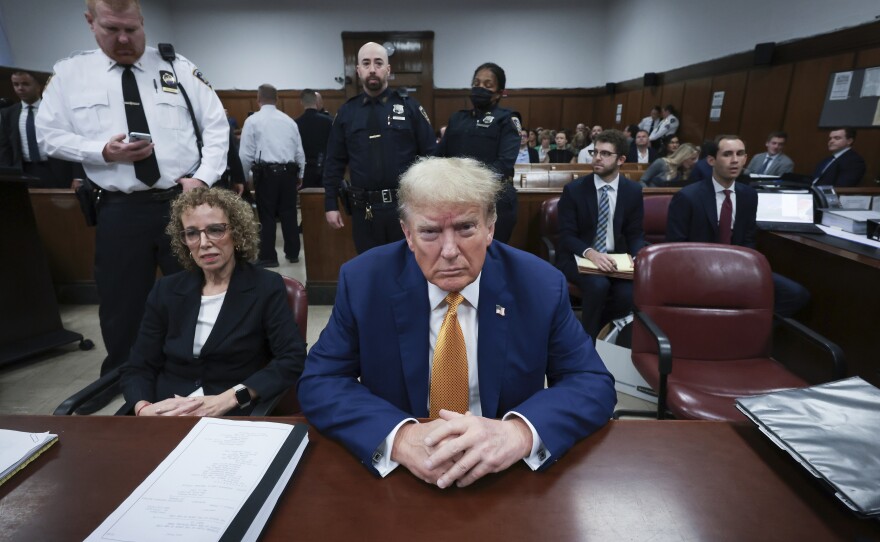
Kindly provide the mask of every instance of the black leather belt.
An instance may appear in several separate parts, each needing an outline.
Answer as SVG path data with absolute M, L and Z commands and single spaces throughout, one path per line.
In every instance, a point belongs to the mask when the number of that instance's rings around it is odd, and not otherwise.
M 261 169 L 265 172 L 278 175 L 290 172 L 296 172 L 297 166 L 296 162 L 290 162 L 286 163 L 260 163 L 257 167 Z
M 144 202 L 156 201 L 160 202 L 172 200 L 182 193 L 182 187 L 179 185 L 174 187 L 166 189 L 153 189 L 128 193 L 116 191 L 101 190 L 101 199 L 107 202 L 111 201 Z
M 396 189 L 366 190 L 355 187 L 349 187 L 349 191 L 352 197 L 359 203 L 364 203 L 372 205 L 389 204 L 397 203 L 398 198 Z

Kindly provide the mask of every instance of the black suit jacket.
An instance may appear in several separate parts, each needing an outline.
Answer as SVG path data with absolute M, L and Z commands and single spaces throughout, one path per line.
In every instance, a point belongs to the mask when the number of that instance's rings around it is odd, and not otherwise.
M 838 158 L 832 162 L 824 172 L 821 171 L 825 166 L 829 157 L 822 161 L 817 167 L 814 173 L 814 177 L 819 179 L 813 184 L 820 185 L 843 186 L 857 186 L 865 175 L 866 167 L 864 160 L 852 147 Z
M 177 395 L 186 396 L 202 386 L 205 395 L 216 395 L 240 383 L 254 389 L 260 397 L 271 397 L 293 386 L 304 368 L 305 344 L 293 318 L 282 279 L 279 275 L 239 261 L 236 265 L 217 320 L 198 358 L 193 358 L 193 342 L 200 305 L 203 277 L 201 273 L 184 271 L 159 279 L 150 293 L 139 333 L 126 364 L 121 369 L 121 384 L 126 401 L 133 405 L 140 400 L 154 402 Z M 242 414 L 241 410 L 235 409 L 227 415 Z
M 18 102 L 0 111 L 0 165 L 22 169 L 23 156 L 21 135 L 19 128 L 19 122 L 22 111 L 21 102 Z M 69 188 L 73 177 L 83 178 L 82 168 L 77 164 L 50 157 L 48 163 L 51 177 L 41 179 L 42 182 L 30 184 L 34 187 L 53 188 Z M 74 173 L 75 170 L 81 173 Z
M 537 150 L 531 147 L 528 147 L 529 161 L 529 163 L 538 163 L 540 162 L 539 157 Z
M 626 163 L 638 163 L 638 153 L 637 148 L 634 143 L 631 146 L 626 158 Z M 648 154 L 649 164 L 656 160 L 657 156 L 657 151 L 653 147 L 649 145 L 648 148 Z
M 718 242 L 718 213 L 713 182 L 711 178 L 683 187 L 671 200 L 668 211 L 666 237 L 667 242 L 699 242 L 714 243 Z M 758 195 L 754 188 L 740 182 L 735 182 L 734 189 L 736 196 L 736 207 L 733 232 L 731 240 L 732 244 L 751 248 L 755 248 L 756 222 Z
M 559 234 L 557 265 L 564 273 L 572 272 L 577 273 L 574 254 L 581 255 L 594 242 L 598 225 L 598 196 L 594 181 L 594 173 L 575 180 L 564 187 L 558 204 Z M 641 185 L 620 175 L 613 219 L 613 233 L 615 245 L 614 253 L 629 253 L 634 257 L 645 244 L 643 227 L 644 209 Z
M 333 122 L 329 116 L 314 109 L 306 109 L 303 114 L 296 120 L 300 133 L 304 152 L 306 159 L 306 165 L 303 177 L 303 187 L 320 187 L 322 183 L 322 175 L 328 140 Z

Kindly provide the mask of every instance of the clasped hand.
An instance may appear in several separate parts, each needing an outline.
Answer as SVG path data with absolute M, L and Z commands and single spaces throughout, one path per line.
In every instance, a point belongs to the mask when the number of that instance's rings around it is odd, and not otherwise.
M 459 487 L 466 487 L 487 474 L 503 471 L 517 461 L 529 455 L 532 447 L 532 434 L 525 422 L 517 416 L 504 421 L 441 410 L 437 419 L 425 424 L 410 424 L 402 426 L 395 439 L 392 459 L 408 468 L 414 475 L 427 482 L 444 489 L 454 483 Z
M 604 253 L 593 250 L 589 250 L 586 255 L 586 258 L 593 262 L 601 272 L 613 272 L 617 270 L 617 265 L 614 259 Z
M 231 409 L 228 399 L 222 394 L 209 396 L 187 397 L 176 396 L 147 406 L 139 412 L 139 416 L 221 416 Z

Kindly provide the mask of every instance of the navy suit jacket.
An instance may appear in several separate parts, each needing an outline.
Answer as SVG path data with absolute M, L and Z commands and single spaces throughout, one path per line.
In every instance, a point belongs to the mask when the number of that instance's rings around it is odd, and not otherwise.
M 638 163 L 638 151 L 636 146 L 634 142 L 631 145 L 626 158 L 626 163 Z M 652 163 L 657 157 L 657 151 L 653 147 L 649 145 L 648 148 L 648 163 Z
M 401 241 L 370 250 L 341 266 L 335 304 L 328 324 L 309 353 L 298 387 L 299 401 L 310 423 L 324 434 L 340 441 L 366 466 L 375 473 L 371 456 L 398 423 L 409 417 L 428 417 L 429 378 L 429 303 L 427 282 L 405 241 Z M 513 409 L 531 422 L 551 455 L 542 468 L 559 459 L 575 442 L 607 423 L 616 402 L 613 380 L 571 309 L 565 277 L 545 261 L 496 241 L 491 243 L 482 269 L 478 313 L 478 366 L 480 395 L 483 417 L 499 418 Z M 550 387 L 544 388 L 545 375 Z
M 121 367 L 121 384 L 126 401 L 133 404 L 140 400 L 153 402 L 178 395 L 187 396 L 201 386 L 206 396 L 218 394 L 240 383 L 252 388 L 263 398 L 271 397 L 293 386 L 303 368 L 305 356 L 305 344 L 297 327 L 287 300 L 286 290 L 280 275 L 239 261 L 236 265 L 217 320 L 197 359 L 193 357 L 193 345 L 196 323 L 200 307 L 203 277 L 201 272 L 184 271 L 158 279 L 150 293 L 139 333 L 126 364 Z M 236 408 L 227 415 L 242 414 Z
M 559 229 L 559 249 L 556 265 L 565 272 L 577 273 L 574 254 L 582 255 L 594 242 L 598 225 L 598 196 L 594 180 L 594 173 L 580 178 L 564 186 L 558 205 Z M 634 257 L 645 244 L 643 226 L 644 210 L 642 188 L 639 183 L 630 180 L 620 174 L 613 219 L 614 253 L 628 253 Z
M 820 162 L 815 171 L 813 177 L 819 179 L 813 183 L 819 185 L 844 186 L 857 186 L 865 175 L 866 167 L 864 160 L 854 149 L 851 148 L 838 158 L 822 173 L 824 166 L 831 160 L 831 156 Z
M 667 219 L 666 240 L 670 242 L 701 242 L 714 243 L 718 242 L 718 214 L 712 178 L 686 186 L 676 193 L 670 202 Z M 755 248 L 757 204 L 758 198 L 756 190 L 741 182 L 735 182 L 736 207 L 733 232 L 731 240 L 732 244 L 751 248 Z
M 21 169 L 23 161 L 22 142 L 19 127 L 20 118 L 22 111 L 21 102 L 17 102 L 12 105 L 0 111 L 0 166 L 15 167 Z M 69 188 L 74 177 L 85 178 L 81 165 L 50 157 L 48 161 L 51 179 L 43 179 L 41 183 L 31 183 L 31 187 L 56 188 Z

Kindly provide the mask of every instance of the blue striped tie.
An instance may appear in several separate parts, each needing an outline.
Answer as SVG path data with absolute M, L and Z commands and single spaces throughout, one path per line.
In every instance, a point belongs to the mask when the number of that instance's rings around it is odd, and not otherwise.
M 608 225 L 609 209 L 609 204 L 608 191 L 612 188 L 606 184 L 599 191 L 598 207 L 599 211 L 598 223 L 596 238 L 593 248 L 598 252 L 606 253 L 606 241 Z

